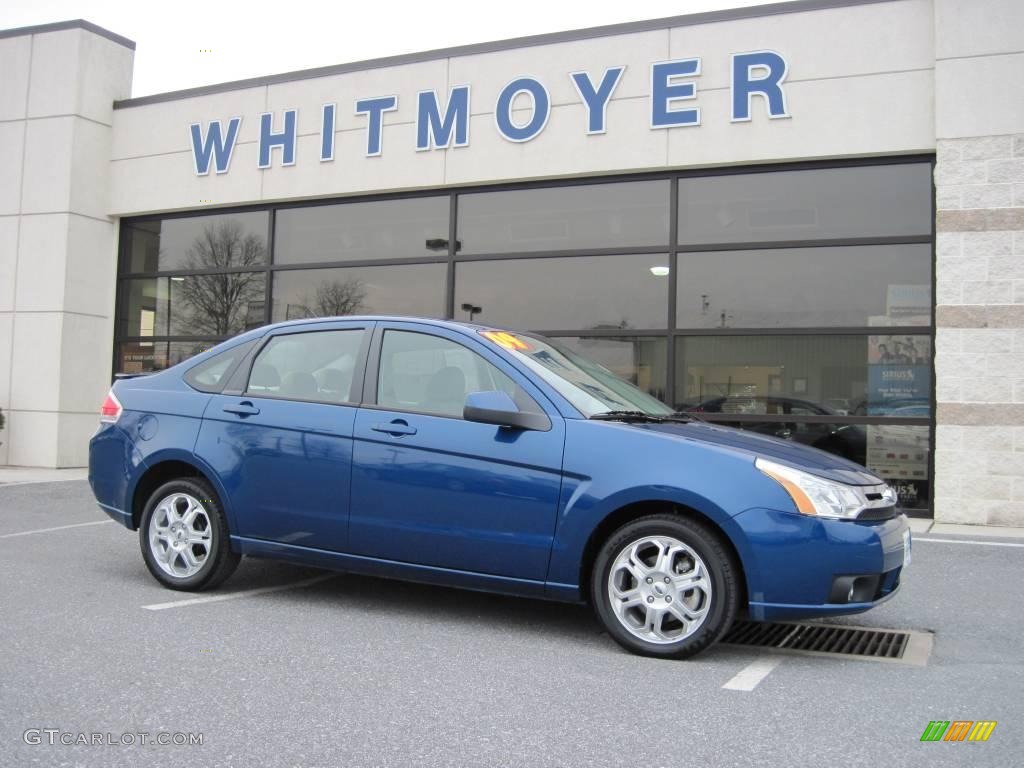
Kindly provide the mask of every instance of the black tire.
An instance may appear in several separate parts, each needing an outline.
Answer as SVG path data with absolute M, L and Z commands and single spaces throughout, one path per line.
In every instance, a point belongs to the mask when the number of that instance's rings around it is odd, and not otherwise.
M 591 602 L 597 616 L 613 639 L 629 651 L 644 656 L 679 659 L 691 657 L 717 642 L 728 630 L 737 616 L 742 591 L 739 567 L 715 531 L 705 524 L 670 513 L 646 516 L 627 523 L 609 536 L 595 559 L 591 580 Z M 654 536 L 672 537 L 691 549 L 703 562 L 710 580 L 710 597 L 700 597 L 707 609 L 702 622 L 689 634 L 676 641 L 662 643 L 650 642 L 630 632 L 619 619 L 612 607 L 609 591 L 609 578 L 613 565 L 620 554 L 640 540 Z M 681 636 L 684 631 L 680 622 Z
M 214 588 L 227 579 L 238 566 L 241 556 L 231 550 L 227 523 L 216 494 L 208 482 L 201 478 L 190 477 L 173 480 L 164 484 L 155 490 L 147 501 L 140 521 L 139 538 L 144 561 L 151 574 L 166 588 L 184 591 L 200 591 Z M 150 525 L 161 501 L 175 494 L 187 494 L 199 502 L 209 523 L 211 540 L 202 563 L 197 571 L 187 576 L 175 576 L 165 571 L 158 561 L 150 541 Z M 197 547 L 201 553 L 205 548 L 201 543 Z

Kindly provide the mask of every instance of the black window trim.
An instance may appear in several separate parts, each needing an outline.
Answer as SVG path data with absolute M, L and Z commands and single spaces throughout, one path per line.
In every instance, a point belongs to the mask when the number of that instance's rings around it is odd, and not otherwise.
M 373 335 L 372 348 L 365 370 L 362 401 L 359 406 L 365 409 L 450 419 L 456 421 L 465 421 L 462 415 L 455 415 L 441 413 L 383 406 L 377 402 L 377 392 L 379 383 L 381 351 L 384 335 L 388 330 L 430 336 L 461 346 L 508 377 L 518 386 L 523 387 L 514 377 L 489 360 L 462 340 L 457 340 L 435 332 L 438 329 L 424 325 L 413 328 L 411 323 L 389 321 L 378 323 Z M 536 405 L 539 415 L 543 415 L 548 421 L 547 428 L 539 431 L 549 431 L 552 427 L 552 415 L 542 404 L 535 395 L 524 388 L 524 392 Z M 557 413 L 555 406 L 551 403 L 551 407 Z M 540 390 L 531 382 L 534 388 Z M 521 376 L 521 372 L 515 371 Z
M 282 328 L 265 334 L 259 343 L 245 360 L 244 387 L 241 391 L 225 389 L 221 394 L 246 399 L 275 400 L 280 401 L 350 407 L 361 407 L 359 395 L 363 388 L 363 379 L 365 375 L 367 355 L 373 330 L 376 323 L 359 321 L 340 321 L 312 323 L 310 327 L 303 326 Z M 249 382 L 254 365 L 259 356 L 274 339 L 282 337 L 310 333 L 349 330 L 360 330 L 364 332 L 356 356 L 353 372 L 353 379 L 349 392 L 349 397 L 345 402 L 305 399 L 252 393 L 248 392 Z

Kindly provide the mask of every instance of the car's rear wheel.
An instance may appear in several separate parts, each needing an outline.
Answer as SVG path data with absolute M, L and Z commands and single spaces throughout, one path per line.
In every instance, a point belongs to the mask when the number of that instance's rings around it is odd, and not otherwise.
M 240 561 L 240 555 L 231 551 L 227 524 L 214 492 L 206 481 L 198 478 L 182 478 L 162 485 L 152 493 L 144 509 L 139 528 L 140 543 L 144 560 L 152 575 L 165 586 L 176 590 L 197 591 L 215 587 L 231 575 Z
M 657 514 L 637 519 L 623 526 L 608 538 L 596 558 L 591 580 L 591 596 L 594 609 L 611 636 L 622 646 L 638 654 L 667 658 L 687 658 L 703 650 L 721 638 L 735 619 L 739 605 L 740 589 L 738 568 L 717 535 L 706 525 L 673 514 Z

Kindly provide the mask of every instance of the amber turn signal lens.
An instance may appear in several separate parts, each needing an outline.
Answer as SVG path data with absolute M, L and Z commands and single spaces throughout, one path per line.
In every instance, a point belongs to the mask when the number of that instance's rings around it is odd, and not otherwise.
M 802 489 L 790 480 L 768 468 L 762 467 L 759 468 L 763 473 L 775 480 L 784 488 L 791 497 L 800 513 L 810 515 L 816 515 L 817 511 L 812 501 Z

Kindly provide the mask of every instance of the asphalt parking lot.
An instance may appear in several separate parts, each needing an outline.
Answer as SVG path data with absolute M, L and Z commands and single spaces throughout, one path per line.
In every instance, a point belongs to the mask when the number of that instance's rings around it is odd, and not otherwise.
M 247 559 L 220 591 L 201 595 L 226 599 L 186 602 L 197 596 L 163 590 L 143 568 L 136 535 L 103 520 L 84 481 L 0 486 L 0 723 L 0 765 L 123 766 L 633 766 L 1020 765 L 1024 748 L 1024 610 L 1024 548 L 1021 540 L 956 543 L 918 540 L 901 595 L 870 613 L 845 620 L 858 625 L 935 631 L 934 650 L 926 666 L 776 654 L 722 645 L 687 663 L 632 657 L 609 640 L 585 608 L 370 579 Z M 930 720 L 994 720 L 998 723 L 987 743 L 920 742 Z M 779 663 L 750 691 L 722 688 L 753 663 Z M 125 744 L 125 735 L 202 734 L 202 744 Z M 116 743 L 80 744 L 80 733 Z

